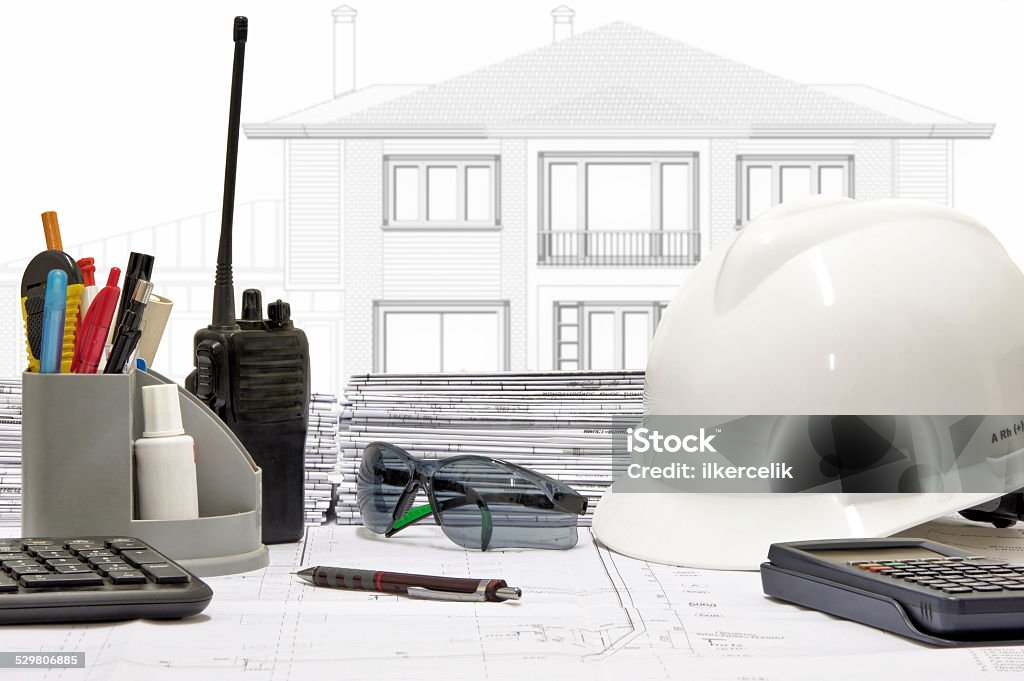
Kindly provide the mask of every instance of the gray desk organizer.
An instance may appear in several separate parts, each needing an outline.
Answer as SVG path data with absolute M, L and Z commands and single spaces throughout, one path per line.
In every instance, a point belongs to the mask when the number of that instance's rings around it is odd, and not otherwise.
M 261 472 L 237 438 L 208 408 L 183 389 L 179 389 L 184 429 L 195 439 L 200 519 L 175 521 L 135 520 L 133 443 L 143 432 L 141 386 L 173 382 L 155 373 L 134 372 L 119 375 L 23 374 L 23 536 L 65 536 L 122 535 L 140 538 L 202 577 L 235 573 L 265 567 L 269 560 L 268 550 L 261 542 Z

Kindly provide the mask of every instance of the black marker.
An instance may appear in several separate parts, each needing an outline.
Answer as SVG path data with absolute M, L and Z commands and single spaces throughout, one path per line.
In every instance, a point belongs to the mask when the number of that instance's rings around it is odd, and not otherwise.
M 136 282 L 140 280 L 151 281 L 154 264 L 154 256 L 131 251 L 127 267 L 124 271 L 124 282 L 118 307 L 115 313 L 107 340 L 108 344 L 112 342 L 113 334 L 119 327 L 129 303 L 129 299 L 135 290 Z
M 152 283 L 143 279 L 138 279 L 117 331 L 114 337 L 112 350 L 104 370 L 104 374 L 113 374 L 122 373 L 142 334 L 140 328 L 144 311 L 153 289 Z

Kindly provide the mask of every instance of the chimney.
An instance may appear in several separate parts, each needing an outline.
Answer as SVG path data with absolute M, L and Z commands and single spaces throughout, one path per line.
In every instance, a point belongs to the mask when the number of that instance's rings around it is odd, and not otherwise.
M 551 15 L 553 19 L 553 43 L 573 36 L 573 23 L 575 11 L 566 5 L 562 5 L 552 10 Z
M 333 84 L 335 97 L 348 93 L 355 89 L 356 48 L 355 21 L 358 11 L 347 5 L 343 5 L 331 11 L 334 18 L 334 63 Z

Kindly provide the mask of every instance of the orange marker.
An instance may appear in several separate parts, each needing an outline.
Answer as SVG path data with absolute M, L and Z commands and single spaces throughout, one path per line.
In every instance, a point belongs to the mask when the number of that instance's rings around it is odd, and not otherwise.
M 48 211 L 41 214 L 47 248 L 53 250 L 63 251 L 62 241 L 56 212 L 52 211 Z

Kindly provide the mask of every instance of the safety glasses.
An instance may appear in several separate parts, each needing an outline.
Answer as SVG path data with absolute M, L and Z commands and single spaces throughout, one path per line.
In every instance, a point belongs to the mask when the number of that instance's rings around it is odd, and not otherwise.
M 357 497 L 363 524 L 370 530 L 389 537 L 409 526 L 431 516 L 447 537 L 460 546 L 473 549 L 518 548 L 569 549 L 577 543 L 577 518 L 586 513 L 587 499 L 571 488 L 551 478 L 507 462 L 482 456 L 465 455 L 438 460 L 417 460 L 399 447 L 375 441 L 365 448 L 358 476 Z M 430 505 L 412 507 L 420 490 L 426 493 Z

